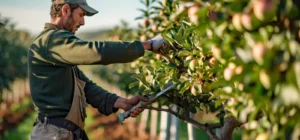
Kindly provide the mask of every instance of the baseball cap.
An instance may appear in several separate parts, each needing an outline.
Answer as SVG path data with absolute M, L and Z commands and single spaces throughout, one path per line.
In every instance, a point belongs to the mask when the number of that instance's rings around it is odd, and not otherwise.
M 52 4 L 72 4 L 77 5 L 83 9 L 86 13 L 87 16 L 92 16 L 96 14 L 97 12 L 98 14 L 98 11 L 91 7 L 87 4 L 86 0 L 52 0 Z

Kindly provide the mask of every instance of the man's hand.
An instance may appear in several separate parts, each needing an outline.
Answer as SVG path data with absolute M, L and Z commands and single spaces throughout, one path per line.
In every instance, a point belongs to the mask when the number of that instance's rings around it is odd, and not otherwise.
M 163 36 L 159 35 L 158 35 L 152 39 L 149 40 L 151 47 L 151 49 L 150 50 L 156 53 L 164 54 L 168 52 L 167 51 L 171 50 L 170 49 L 170 44 L 165 40 Z
M 120 97 L 117 99 L 114 105 L 115 108 L 120 108 L 126 111 L 130 109 L 133 106 L 137 104 L 141 101 L 147 102 L 148 100 L 148 99 L 142 96 L 135 96 L 129 99 L 127 99 Z M 131 117 L 135 117 L 140 114 L 143 110 L 144 109 L 138 108 L 137 109 L 133 111 L 130 115 Z

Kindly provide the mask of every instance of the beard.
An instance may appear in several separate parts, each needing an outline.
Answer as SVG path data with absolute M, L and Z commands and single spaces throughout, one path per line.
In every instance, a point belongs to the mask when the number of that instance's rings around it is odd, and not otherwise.
M 74 27 L 77 27 L 75 26 L 76 24 L 73 19 L 73 14 L 71 14 L 68 19 L 65 25 L 64 29 L 68 31 L 73 32 Z

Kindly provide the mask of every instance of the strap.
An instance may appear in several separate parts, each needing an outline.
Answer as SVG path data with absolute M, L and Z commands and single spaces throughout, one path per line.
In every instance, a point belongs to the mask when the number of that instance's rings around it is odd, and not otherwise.
M 74 71 L 76 77 L 79 78 L 78 72 L 77 74 L 75 67 L 76 67 L 75 65 L 74 67 L 72 67 L 73 72 Z M 75 78 L 75 77 L 74 76 L 74 78 Z

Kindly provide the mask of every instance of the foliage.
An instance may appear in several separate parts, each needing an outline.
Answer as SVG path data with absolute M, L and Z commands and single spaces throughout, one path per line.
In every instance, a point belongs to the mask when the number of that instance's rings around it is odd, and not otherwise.
M 28 45 L 30 40 L 31 40 L 28 32 L 24 31 L 15 30 L 14 27 L 15 25 L 11 23 L 9 19 L 0 17 L 0 23 L 2 23 L 0 26 L 0 53 L 1 51 L 0 60 L 0 91 L 1 93 L 3 89 L 10 89 L 9 84 L 17 78 L 25 78 L 27 74 L 27 61 L 27 50 L 25 46 L 26 45 Z
M 179 85 L 160 101 L 161 105 L 168 105 L 175 104 L 180 107 L 174 114 L 185 120 L 184 114 L 190 111 L 194 113 L 198 110 L 202 111 L 217 112 L 222 125 L 226 117 L 234 116 L 241 124 L 249 122 L 244 133 L 244 138 L 255 138 L 262 137 L 272 139 L 279 139 L 299 136 L 300 127 L 300 118 L 299 114 L 300 104 L 300 38 L 299 1 L 293 0 L 229 0 L 208 0 L 204 1 L 196 0 L 167 0 L 161 1 L 151 0 L 140 0 L 145 5 L 145 9 L 139 9 L 143 14 L 136 19 L 144 19 L 139 26 L 138 34 L 142 41 L 150 38 L 159 33 L 163 35 L 173 46 L 172 51 L 163 56 L 157 54 L 156 58 L 148 54 L 141 60 L 134 62 L 138 64 L 138 72 L 135 76 L 139 81 L 138 86 L 141 93 L 155 93 L 164 87 L 166 83 L 173 82 Z

